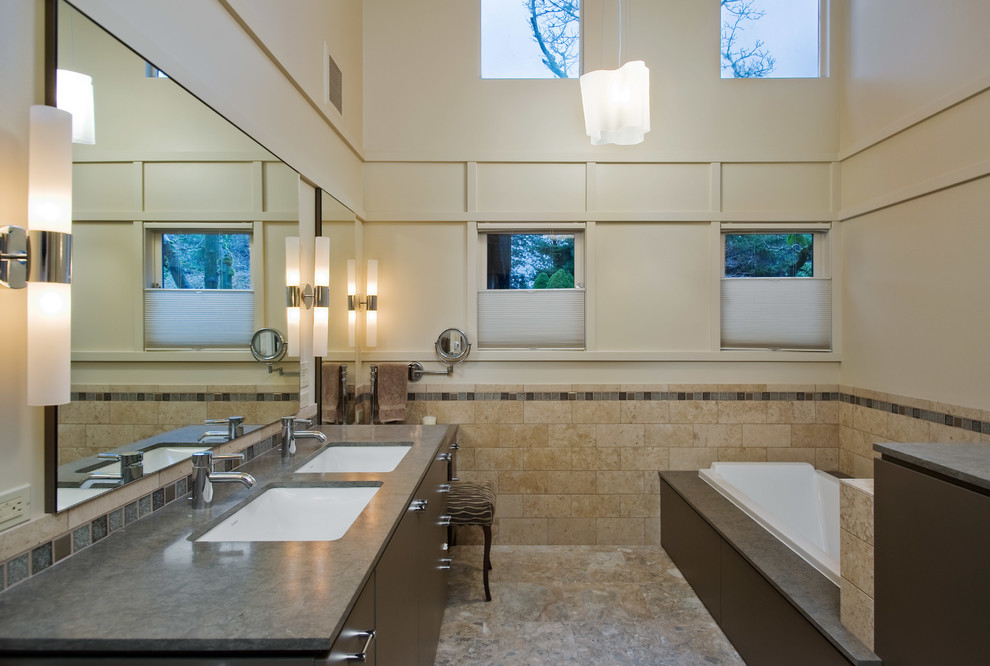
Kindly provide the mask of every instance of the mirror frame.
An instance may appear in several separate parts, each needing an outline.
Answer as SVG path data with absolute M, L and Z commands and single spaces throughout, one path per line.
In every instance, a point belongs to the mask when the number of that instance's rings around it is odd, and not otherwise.
M 466 359 L 470 352 L 471 348 L 471 344 L 467 336 L 461 329 L 455 328 L 448 328 L 441 333 L 438 337 L 435 344 L 435 349 L 437 357 L 444 363 L 448 365 L 458 364 Z M 458 354 L 452 354 L 443 347 L 442 342 L 446 339 L 448 339 L 457 333 L 463 342 L 463 346 L 462 351 Z
M 250 345 L 250 349 L 255 359 L 261 362 L 276 362 L 282 359 L 286 353 L 286 342 L 284 337 L 276 328 L 266 327 L 256 330 L 252 337 Z M 259 350 L 256 342 L 261 335 L 268 332 L 273 333 L 277 342 L 277 351 L 270 355 L 264 355 Z

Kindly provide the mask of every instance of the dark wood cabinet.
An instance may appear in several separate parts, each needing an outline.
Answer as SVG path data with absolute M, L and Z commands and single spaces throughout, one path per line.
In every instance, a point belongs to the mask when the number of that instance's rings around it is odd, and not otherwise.
M 380 664 L 433 664 L 446 602 L 446 571 L 441 560 L 446 556 L 446 529 L 441 519 L 446 509 L 446 495 L 443 489 L 447 479 L 447 461 L 437 456 L 417 490 L 376 568 L 376 631 L 377 654 Z
M 986 600 L 990 595 L 990 578 L 985 571 L 990 558 L 990 497 L 985 490 L 891 461 L 877 460 L 875 464 L 875 638 L 876 652 L 887 666 L 907 666 L 915 664 L 968 664 L 985 663 L 990 653 L 990 634 L 987 630 Z
M 327 662 L 331 664 L 348 664 L 361 663 L 372 666 L 376 664 L 376 646 L 375 637 L 369 638 L 369 632 L 374 631 L 376 625 L 375 610 L 375 590 L 376 576 L 373 572 L 347 618 L 341 631 L 333 645 Z M 363 654 L 363 660 L 355 657 Z

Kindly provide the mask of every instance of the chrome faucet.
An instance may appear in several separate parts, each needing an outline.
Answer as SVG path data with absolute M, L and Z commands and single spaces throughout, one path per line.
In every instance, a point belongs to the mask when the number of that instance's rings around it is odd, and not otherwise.
M 228 431 L 210 431 L 204 432 L 197 441 L 202 442 L 208 438 L 216 438 L 225 437 L 225 441 L 229 441 L 234 439 L 243 435 L 243 428 L 244 416 L 231 416 L 224 419 L 208 419 L 203 422 L 206 424 L 228 424 Z
M 295 439 L 315 439 L 321 442 L 326 442 L 326 435 L 320 431 L 310 430 L 296 431 L 295 427 L 298 423 L 309 427 L 313 421 L 305 419 L 298 419 L 291 417 L 282 417 L 281 422 L 282 427 L 281 432 L 281 443 L 282 441 L 281 457 L 285 459 L 295 454 L 296 450 Z
M 243 453 L 226 454 L 216 454 L 211 451 L 192 453 L 192 492 L 191 499 L 193 509 L 201 509 L 211 506 L 213 499 L 213 483 L 222 482 L 239 482 L 249 488 L 255 485 L 256 481 L 253 476 L 245 472 L 217 472 L 213 470 L 214 462 L 220 460 L 241 460 L 245 457 Z
M 100 453 L 97 457 L 103 459 L 109 459 L 119 461 L 120 465 L 120 473 L 92 473 L 87 475 L 86 481 L 93 480 L 117 480 L 120 486 L 140 478 L 143 476 L 143 451 L 129 451 L 119 453 Z

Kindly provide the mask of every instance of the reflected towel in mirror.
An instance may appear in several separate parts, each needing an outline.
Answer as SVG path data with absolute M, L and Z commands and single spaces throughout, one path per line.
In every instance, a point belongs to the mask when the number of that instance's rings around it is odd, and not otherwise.
M 340 364 L 324 363 L 322 365 L 322 394 L 321 398 L 322 414 L 322 422 L 329 424 L 341 423 L 340 404 Z

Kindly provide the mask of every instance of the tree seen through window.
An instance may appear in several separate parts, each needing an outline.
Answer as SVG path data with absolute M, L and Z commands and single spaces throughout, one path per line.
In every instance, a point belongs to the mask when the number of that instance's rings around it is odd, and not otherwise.
M 574 289 L 575 250 L 573 234 L 489 233 L 487 237 L 487 289 Z
M 170 289 L 251 289 L 250 264 L 250 233 L 163 233 L 161 243 L 162 287 Z

